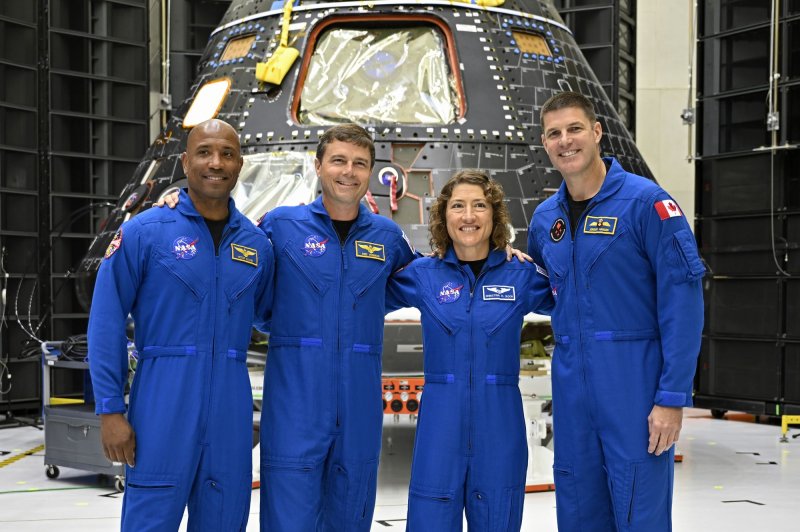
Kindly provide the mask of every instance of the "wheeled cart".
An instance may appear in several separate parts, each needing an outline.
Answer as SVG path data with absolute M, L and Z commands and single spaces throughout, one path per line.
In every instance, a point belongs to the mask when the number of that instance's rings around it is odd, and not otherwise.
M 47 478 L 55 479 L 60 475 L 59 466 L 73 468 L 113 476 L 115 490 L 124 491 L 124 465 L 115 465 L 106 458 L 103 452 L 100 433 L 100 419 L 94 412 L 94 403 L 84 402 L 61 404 L 53 404 L 56 400 L 50 397 L 51 370 L 58 369 L 89 371 L 87 362 L 59 359 L 58 342 L 46 342 L 42 349 L 43 373 L 43 385 L 42 394 L 44 405 L 43 410 L 45 441 L 45 455 L 44 460 Z

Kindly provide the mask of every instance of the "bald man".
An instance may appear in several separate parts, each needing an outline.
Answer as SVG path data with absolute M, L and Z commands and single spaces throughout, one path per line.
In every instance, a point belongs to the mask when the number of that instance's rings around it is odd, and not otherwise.
M 188 530 L 221 531 L 245 530 L 249 509 L 251 485 L 252 395 L 245 361 L 252 323 L 268 314 L 272 298 L 273 251 L 269 239 L 237 210 L 229 196 L 243 164 L 237 133 L 226 122 L 212 119 L 193 128 L 181 160 L 188 182 L 176 209 L 149 209 L 122 225 L 107 250 L 97 276 L 88 330 L 90 368 L 104 451 L 110 461 L 126 463 L 126 486 L 122 511 L 122 531 L 177 531 L 187 503 L 189 510 Z M 138 360 L 127 409 L 124 398 L 129 366 L 125 322 L 130 312 L 134 319 Z

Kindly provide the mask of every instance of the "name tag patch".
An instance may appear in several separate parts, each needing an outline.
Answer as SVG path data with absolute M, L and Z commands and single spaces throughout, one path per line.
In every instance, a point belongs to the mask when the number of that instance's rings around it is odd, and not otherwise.
M 258 251 L 255 249 L 232 243 L 231 246 L 231 258 L 236 261 L 244 262 L 253 266 L 258 266 Z
M 584 224 L 584 228 L 583 232 L 587 234 L 594 234 L 613 235 L 615 232 L 618 218 L 616 217 L 592 216 L 587 216 Z
M 492 300 L 505 301 L 515 301 L 515 290 L 514 286 L 492 285 L 483 286 L 483 300 L 488 301 Z
M 385 261 L 385 254 L 384 245 L 380 244 L 357 240 L 355 243 L 356 257 L 372 259 L 381 261 Z

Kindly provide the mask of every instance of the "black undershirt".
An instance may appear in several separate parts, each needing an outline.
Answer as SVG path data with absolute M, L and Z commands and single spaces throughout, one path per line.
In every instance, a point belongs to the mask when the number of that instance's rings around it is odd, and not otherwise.
M 572 236 L 574 238 L 576 233 L 577 225 L 580 218 L 585 211 L 591 199 L 579 201 L 574 200 L 568 193 L 567 196 L 569 206 L 570 224 Z
M 219 247 L 222 239 L 223 233 L 225 227 L 228 222 L 229 216 L 221 220 L 216 220 L 204 219 L 211 234 L 213 242 L 214 242 L 215 256 L 219 256 Z
M 575 201 L 568 192 L 567 195 L 570 214 L 570 226 L 573 239 L 575 237 L 578 221 L 586 209 L 592 198 L 581 201 Z M 603 160 L 607 173 L 610 168 L 611 163 L 605 160 Z
M 356 220 L 357 219 L 349 220 L 335 220 L 331 220 L 339 238 L 340 244 L 344 244 L 348 235 L 350 229 Z
M 459 260 L 460 265 L 468 265 L 472 271 L 476 279 L 478 277 L 483 267 L 486 262 L 488 257 L 483 259 L 473 261 L 469 261 Z

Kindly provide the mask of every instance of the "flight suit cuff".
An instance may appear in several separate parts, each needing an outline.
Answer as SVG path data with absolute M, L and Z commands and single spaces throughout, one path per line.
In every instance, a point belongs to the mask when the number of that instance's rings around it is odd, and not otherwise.
M 685 393 L 667 391 L 658 389 L 655 395 L 654 401 L 656 405 L 667 407 L 677 407 L 692 406 L 687 403 L 687 394 Z
M 103 398 L 96 402 L 95 413 L 98 414 L 126 413 L 127 408 L 123 397 L 106 397 L 108 398 Z

